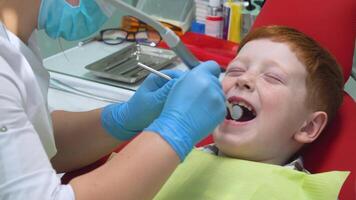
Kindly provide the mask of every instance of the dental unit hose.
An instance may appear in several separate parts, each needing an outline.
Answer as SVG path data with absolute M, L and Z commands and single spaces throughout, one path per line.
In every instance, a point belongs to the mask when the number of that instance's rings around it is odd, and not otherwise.
M 181 41 L 179 37 L 170 29 L 164 26 L 159 22 L 151 18 L 150 16 L 143 12 L 127 4 L 121 0 L 105 0 L 111 3 L 115 7 L 124 11 L 130 15 L 135 17 L 149 25 L 159 32 L 163 39 L 172 50 L 176 53 L 178 57 L 180 57 L 184 64 L 185 64 L 191 69 L 200 64 L 200 63 L 196 57 L 191 53 Z

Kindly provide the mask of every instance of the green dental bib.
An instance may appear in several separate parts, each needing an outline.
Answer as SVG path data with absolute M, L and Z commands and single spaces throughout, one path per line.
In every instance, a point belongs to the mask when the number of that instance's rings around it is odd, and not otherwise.
M 337 171 L 315 174 L 308 174 L 284 167 L 280 166 L 216 156 L 211 154 L 194 149 L 185 160 L 175 171 L 154 199 L 159 200 L 262 200 L 336 200 L 342 185 L 349 173 Z

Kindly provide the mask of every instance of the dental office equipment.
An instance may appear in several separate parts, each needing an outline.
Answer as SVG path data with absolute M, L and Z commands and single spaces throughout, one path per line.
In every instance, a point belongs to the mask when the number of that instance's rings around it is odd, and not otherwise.
M 237 105 L 232 105 L 231 103 L 227 102 L 226 101 L 226 105 L 228 109 L 232 119 L 235 120 L 237 120 L 241 118 L 243 114 L 243 110 L 240 106 L 236 104 Z
M 148 15 L 129 5 L 120 0 L 106 0 L 109 2 L 114 6 L 125 11 L 126 12 L 130 15 L 135 16 L 135 17 L 149 25 L 159 32 L 162 37 L 167 44 L 182 60 L 187 66 L 191 69 L 198 65 L 200 63 L 197 59 L 185 46 L 181 41 L 179 37 L 171 30 L 165 27 L 161 24 L 155 20 L 153 19 Z
M 174 0 L 138 0 L 135 8 L 145 13 L 153 18 L 158 21 L 166 27 L 172 30 L 179 36 L 181 36 L 188 31 L 194 18 L 195 8 L 195 0 L 178 0 L 180 1 Z
M 138 44 L 136 44 L 136 48 L 137 48 L 136 54 L 137 66 L 141 67 L 159 76 L 168 80 L 172 80 L 172 78 L 167 75 L 152 68 L 140 62 L 140 58 L 139 57 L 142 51 L 141 46 Z
M 90 74 L 100 78 L 99 81 L 103 78 L 122 82 L 123 83 L 135 83 L 147 76 L 150 72 L 137 64 L 140 63 L 150 67 L 156 70 L 160 70 L 164 67 L 171 65 L 177 58 L 176 54 L 171 50 L 157 48 L 145 45 L 140 45 L 136 43 L 125 43 L 121 44 L 127 46 L 118 46 L 119 50 L 85 66 L 85 69 L 90 71 Z
M 159 76 L 168 80 L 172 80 L 172 78 L 167 75 L 160 72 L 140 62 L 139 63 L 138 61 L 137 66 L 139 66 Z
M 242 108 L 238 105 L 234 105 L 232 106 L 231 115 L 234 120 L 237 120 L 241 118 L 243 114 L 243 112 Z

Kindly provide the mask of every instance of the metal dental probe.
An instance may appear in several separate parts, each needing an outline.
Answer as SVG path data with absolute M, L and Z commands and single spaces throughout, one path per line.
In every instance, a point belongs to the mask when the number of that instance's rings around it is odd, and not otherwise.
M 167 75 L 156 70 L 140 62 L 138 62 L 137 65 L 157 75 L 168 80 L 172 80 L 172 78 Z

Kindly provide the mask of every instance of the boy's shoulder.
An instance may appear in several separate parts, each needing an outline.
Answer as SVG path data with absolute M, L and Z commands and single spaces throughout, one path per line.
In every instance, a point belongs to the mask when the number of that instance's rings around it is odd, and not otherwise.
M 303 161 L 302 157 L 300 156 L 295 159 L 294 159 L 283 166 L 294 170 L 295 170 L 303 172 L 310 174 L 310 172 L 304 168 Z M 208 153 L 218 156 L 219 156 L 219 151 L 218 147 L 214 144 L 210 144 L 205 146 L 197 148 L 199 150 Z

